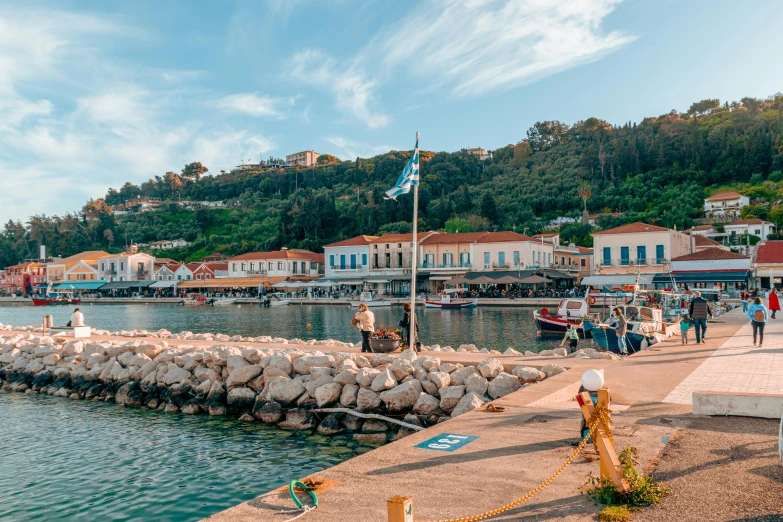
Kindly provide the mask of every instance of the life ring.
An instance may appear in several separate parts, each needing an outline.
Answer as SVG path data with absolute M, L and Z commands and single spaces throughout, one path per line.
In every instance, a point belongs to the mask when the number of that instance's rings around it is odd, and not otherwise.
M 546 308 L 542 308 L 540 311 L 540 315 L 543 317 L 549 317 L 550 315 L 550 311 Z
M 586 302 L 590 305 L 594 305 L 596 302 L 596 298 L 593 296 L 589 296 L 586 298 Z

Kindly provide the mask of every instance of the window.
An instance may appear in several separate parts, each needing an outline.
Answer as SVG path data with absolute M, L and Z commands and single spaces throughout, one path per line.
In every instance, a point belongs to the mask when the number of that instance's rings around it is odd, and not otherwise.
M 470 254 L 467 252 L 464 252 L 460 253 L 460 266 L 463 267 L 469 267 L 470 265 Z
M 580 261 L 581 267 L 586 267 L 586 259 L 584 258 L 583 257 Z
M 754 233 L 755 235 L 760 236 L 761 234 L 761 230 L 757 229 L 756 229 Z
M 268 270 L 274 270 L 274 264 L 273 262 L 269 262 L 268 265 Z
M 317 270 L 317 263 L 315 262 L 311 262 L 310 265 L 310 269 L 313 270 Z
M 501 267 L 505 267 L 505 252 L 498 252 L 498 266 Z
M 646 252 L 646 246 L 637 246 L 637 264 L 646 264 L 647 255 Z
M 285 263 L 283 262 L 278 262 L 278 271 L 285 271 Z
M 330 255 L 329 258 L 329 263 L 330 267 L 334 268 L 335 266 L 335 257 L 334 255 Z
M 304 274 L 307 272 L 307 263 L 305 262 L 301 262 L 301 273 Z
M 603 250 L 603 259 L 602 264 L 605 266 L 611 266 L 611 248 L 609 247 L 604 247 Z
M 490 266 L 490 253 L 488 252 L 484 252 L 484 266 L 485 268 L 489 268 Z
M 387 268 L 391 268 L 391 253 L 387 252 L 385 254 L 385 267 Z
M 397 248 L 402 248 L 402 244 L 400 243 L 398 243 Z
M 232 269 L 235 273 L 237 270 L 237 263 L 233 263 L 232 265 Z
M 373 267 L 375 268 L 379 268 L 379 260 L 378 253 L 375 253 L 374 256 L 374 262 Z
M 656 264 L 661 264 L 665 263 L 665 254 L 664 245 L 656 245 Z
M 105 263 L 101 263 L 101 271 L 105 271 L 106 269 L 106 267 Z
M 186 276 L 187 280 L 191 280 L 192 275 L 191 277 L 191 275 L 188 275 Z
M 367 266 L 367 254 L 362 253 L 362 266 Z
M 552 262 L 552 253 L 547 253 L 547 266 L 551 266 Z
M 399 252 L 397 255 L 397 260 L 398 268 L 402 268 L 403 266 L 403 256 L 402 252 Z
M 442 257 L 443 263 L 444 266 L 448 267 L 452 266 L 453 254 L 449 253 L 444 253 Z
M 514 251 L 513 254 L 513 262 L 515 266 L 519 266 L 520 264 L 520 252 L 518 251 Z
M 626 266 L 630 264 L 630 251 L 629 247 L 625 246 L 621 247 L 620 248 L 620 263 L 622 266 Z
M 345 269 L 346 267 L 346 256 L 344 255 L 340 255 L 340 267 L 341 269 Z
M 425 254 L 425 266 L 428 267 L 433 267 L 434 265 L 434 254 Z
M 298 270 L 298 265 L 295 261 L 293 264 L 293 274 L 297 274 Z
M 125 269 L 125 264 L 124 262 L 120 262 L 120 271 L 124 271 Z
M 244 272 L 246 271 L 246 263 L 241 263 L 241 271 Z
M 255 270 L 255 264 L 256 263 L 252 262 L 249 264 L 249 268 L 251 272 Z
M 356 269 L 357 267 L 357 263 L 356 265 L 357 258 L 356 254 L 351 254 L 350 257 L 350 268 L 352 269 Z
M 177 275 L 177 279 L 178 281 L 181 280 L 181 275 Z

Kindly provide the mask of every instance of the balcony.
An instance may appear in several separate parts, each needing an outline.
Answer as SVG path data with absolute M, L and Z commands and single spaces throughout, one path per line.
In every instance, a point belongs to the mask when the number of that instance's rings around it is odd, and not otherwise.
M 330 265 L 329 268 L 333 271 L 358 271 L 362 270 L 363 266 L 363 265 L 350 266 L 346 265 L 345 266 L 341 265 Z
M 621 258 L 619 259 L 602 259 L 597 262 L 597 267 L 603 267 L 620 266 L 624 267 L 658 265 L 664 265 L 670 262 L 667 258 L 643 258 L 639 259 Z M 578 269 L 577 265 L 571 265 Z
M 249 276 L 265 276 L 268 274 L 267 270 L 249 270 L 244 273 Z
M 473 266 L 469 262 L 459 263 L 444 263 L 438 264 L 425 262 L 418 265 L 418 268 L 423 269 L 469 269 Z

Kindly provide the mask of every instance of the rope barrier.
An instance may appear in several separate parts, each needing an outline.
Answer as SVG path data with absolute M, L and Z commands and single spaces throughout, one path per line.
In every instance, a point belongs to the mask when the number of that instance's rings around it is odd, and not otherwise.
M 496 509 L 480 514 L 467 517 L 452 519 L 443 519 L 435 521 L 420 521 L 423 522 L 476 522 L 499 514 L 514 508 L 522 504 L 540 492 L 558 477 L 572 462 L 583 449 L 591 438 L 595 444 L 599 423 L 603 425 L 608 437 L 612 437 L 610 428 L 611 422 L 609 415 L 611 412 L 607 408 L 603 407 L 596 409 L 587 424 L 589 432 L 582 440 L 577 447 L 569 456 L 561 467 L 556 470 L 552 475 L 524 496 Z

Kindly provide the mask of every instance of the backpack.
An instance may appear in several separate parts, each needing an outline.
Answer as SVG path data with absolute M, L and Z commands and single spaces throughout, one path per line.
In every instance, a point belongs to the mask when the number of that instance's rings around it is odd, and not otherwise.
M 754 313 L 754 321 L 759 322 L 764 322 L 765 320 L 765 315 L 763 309 L 756 309 Z

